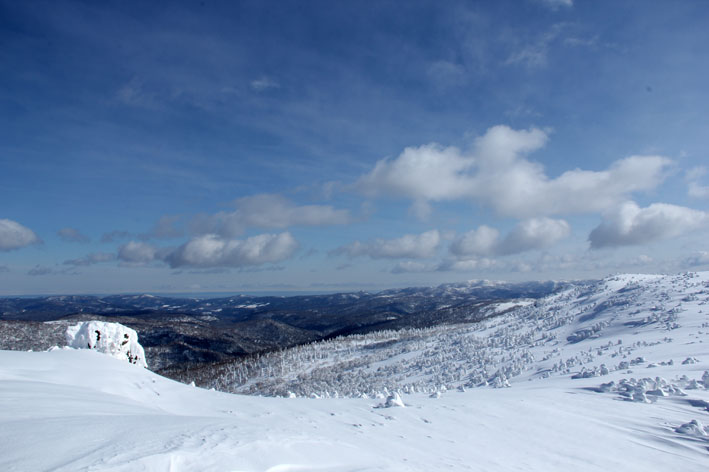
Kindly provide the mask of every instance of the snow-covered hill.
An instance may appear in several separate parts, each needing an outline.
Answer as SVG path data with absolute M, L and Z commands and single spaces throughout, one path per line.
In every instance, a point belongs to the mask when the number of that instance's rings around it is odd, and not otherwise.
M 523 381 L 557 377 L 603 377 L 615 372 L 630 377 L 656 377 L 660 371 L 673 372 L 672 366 L 694 356 L 709 360 L 709 275 L 704 273 L 673 276 L 624 275 L 578 285 L 543 299 L 500 303 L 489 306 L 488 318 L 480 323 L 441 326 L 424 329 L 410 329 L 344 337 L 241 360 L 192 374 L 197 384 L 230 392 L 286 396 L 290 392 L 300 396 L 376 396 L 391 391 L 434 393 L 443 389 L 468 388 L 484 386 L 503 387 Z
M 709 465 L 709 317 L 709 273 L 672 276 L 619 276 L 577 287 L 490 318 L 478 326 L 460 326 L 439 330 L 413 330 L 398 337 L 386 332 L 379 341 L 365 336 L 336 340 L 308 348 L 320 353 L 311 372 L 329 368 L 340 373 L 340 386 L 354 384 L 345 377 L 380 380 L 385 373 L 394 379 L 390 398 L 273 398 L 240 396 L 187 386 L 160 377 L 145 369 L 89 350 L 58 349 L 51 352 L 0 352 L 0 470 L 232 470 L 245 471 L 336 470 L 580 470 L 706 470 Z M 316 388 L 300 369 L 308 364 L 308 350 L 283 358 L 283 372 L 304 374 L 300 386 Z M 367 368 L 349 365 L 371 350 L 377 356 Z M 392 390 L 398 385 L 414 394 L 402 392 L 401 403 Z M 399 352 L 394 358 L 381 357 L 389 352 Z M 409 346 L 400 353 L 396 345 Z M 466 385 L 480 388 L 454 389 Z

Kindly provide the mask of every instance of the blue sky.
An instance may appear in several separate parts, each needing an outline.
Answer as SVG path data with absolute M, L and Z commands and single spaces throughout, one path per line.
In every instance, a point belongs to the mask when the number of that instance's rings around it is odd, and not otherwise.
M 473 2 L 218 2 L 206 0 L 185 2 L 0 2 L 0 294 L 375 289 L 486 278 L 508 280 L 592 278 L 618 272 L 670 272 L 709 268 L 709 181 L 707 147 L 709 132 L 708 2 L 541 0 Z

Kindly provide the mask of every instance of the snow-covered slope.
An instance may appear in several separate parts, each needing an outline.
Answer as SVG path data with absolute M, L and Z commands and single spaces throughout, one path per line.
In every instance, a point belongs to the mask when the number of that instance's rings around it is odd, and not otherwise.
M 146 369 L 88 350 L 61 349 L 43 353 L 0 351 L 0 470 L 213 470 L 218 471 L 369 470 L 578 470 L 706 470 L 709 465 L 709 388 L 709 315 L 705 313 L 709 299 L 709 273 L 668 276 L 621 276 L 571 290 L 494 318 L 474 330 L 458 329 L 483 351 L 477 358 L 473 349 L 465 377 L 450 384 L 511 384 L 511 388 L 477 388 L 405 394 L 387 399 L 357 398 L 270 398 L 233 395 L 191 387 L 159 377 Z M 441 336 L 435 355 L 457 350 L 464 337 Z M 413 386 L 413 366 L 402 379 Z M 382 362 L 394 367 L 407 356 Z
M 556 377 L 602 377 L 614 373 L 632 377 L 654 377 L 675 371 L 670 364 L 680 363 L 693 356 L 709 362 L 709 273 L 668 276 L 622 275 L 592 283 L 582 284 L 533 302 L 521 300 L 514 309 L 508 302 L 490 306 L 490 312 L 510 310 L 478 323 L 375 333 L 345 337 L 298 347 L 220 366 L 195 380 L 198 384 L 231 392 L 286 396 L 290 391 L 300 396 L 373 396 L 388 390 L 433 393 L 439 390 L 485 386 L 503 387 L 524 381 Z M 706 369 L 709 364 L 703 363 L 696 369 Z
M 194 388 L 159 377 L 146 370 L 88 350 L 60 350 L 44 353 L 0 352 L 0 469 L 7 471 L 76 470 L 269 471 L 312 470 L 342 471 L 407 470 L 639 470 L 707 470 L 707 440 L 694 433 L 677 432 L 694 419 L 706 425 L 707 413 L 691 403 L 709 400 L 706 390 L 696 391 L 689 397 L 661 399 L 657 404 L 622 402 L 605 395 L 577 388 L 565 379 L 550 379 L 543 383 L 531 382 L 508 389 L 478 389 L 464 393 L 449 392 L 434 400 L 423 394 L 404 396 L 406 408 L 377 408 L 379 401 L 360 399 L 288 399 L 238 396 Z

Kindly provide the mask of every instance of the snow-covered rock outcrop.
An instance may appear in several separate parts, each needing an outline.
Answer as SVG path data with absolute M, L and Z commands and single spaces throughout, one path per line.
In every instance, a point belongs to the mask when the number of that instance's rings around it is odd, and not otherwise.
M 147 367 L 144 350 L 139 343 L 136 331 L 121 324 L 97 321 L 86 321 L 68 327 L 66 333 L 66 340 L 69 347 L 80 349 L 93 349 L 111 356 L 143 367 Z

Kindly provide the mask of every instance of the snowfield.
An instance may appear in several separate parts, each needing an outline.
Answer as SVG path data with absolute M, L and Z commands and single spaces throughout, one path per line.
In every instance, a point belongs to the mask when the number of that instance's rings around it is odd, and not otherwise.
M 387 340 L 372 349 L 372 338 L 354 337 L 314 344 L 306 349 L 320 349 L 322 367 L 305 366 L 305 351 L 278 354 L 293 364 L 280 366 L 292 379 L 277 381 L 277 386 L 296 385 L 306 393 L 322 389 L 308 374 L 321 369 L 334 373 L 329 398 L 284 398 L 235 395 L 185 385 L 158 376 L 145 368 L 89 349 L 58 349 L 47 352 L 0 351 L 0 469 L 10 471 L 142 470 L 179 471 L 288 471 L 575 470 L 661 470 L 706 471 L 709 464 L 709 273 L 669 276 L 624 275 L 574 287 L 544 299 L 518 307 L 476 325 L 399 334 L 383 333 Z M 395 378 L 367 398 L 353 390 L 350 398 L 334 398 L 350 377 L 381 379 L 382 371 Z M 367 370 L 355 362 L 364 351 L 377 353 Z M 446 371 L 458 365 L 454 375 Z

